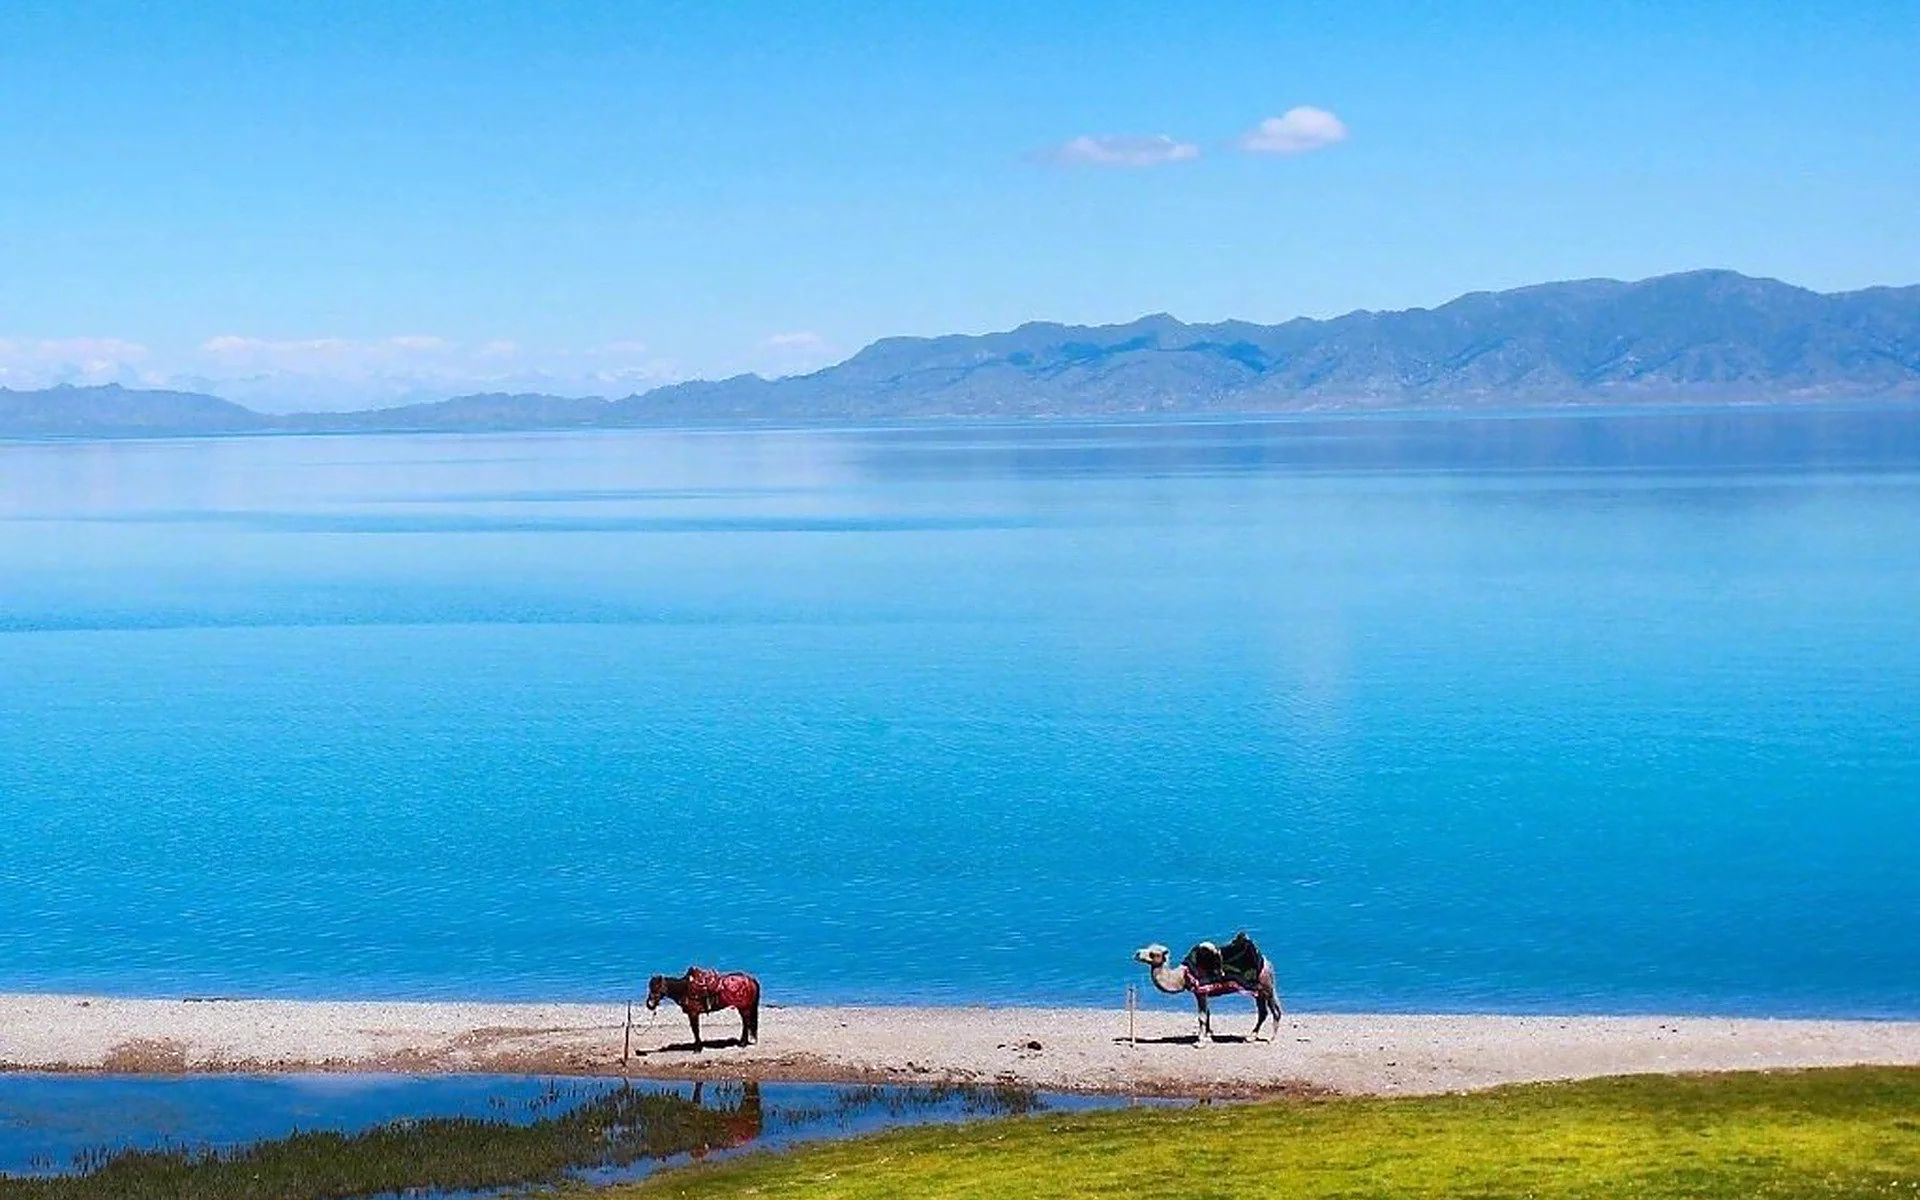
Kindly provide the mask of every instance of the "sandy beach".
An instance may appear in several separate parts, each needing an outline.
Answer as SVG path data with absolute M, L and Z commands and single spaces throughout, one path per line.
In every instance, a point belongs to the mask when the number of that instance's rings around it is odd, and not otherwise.
M 1412 1094 L 1472 1089 L 1510 1082 L 1624 1074 L 1865 1064 L 1920 1065 L 1920 1022 L 1713 1018 L 1290 1014 L 1273 1041 L 1245 1042 L 1252 1015 L 1225 1010 L 1215 1018 L 1221 1042 L 1196 1047 L 1190 1012 L 1159 1006 L 1141 1011 L 1131 1044 L 1125 1012 L 1084 1008 L 768 1007 L 759 1045 L 743 1049 L 731 1044 L 739 1023 L 731 1012 L 706 1019 L 704 1032 L 718 1043 L 694 1053 L 683 1016 L 665 1008 L 654 1018 L 636 1005 L 630 1053 L 623 1064 L 625 1005 L 123 999 L 64 995 L 0 995 L 0 1069 L 115 1072 L 330 1071 L 624 1073 L 638 1077 L 802 1079 L 819 1081 L 1016 1083 L 1046 1089 L 1177 1095 L 1249 1095 L 1285 1092 Z

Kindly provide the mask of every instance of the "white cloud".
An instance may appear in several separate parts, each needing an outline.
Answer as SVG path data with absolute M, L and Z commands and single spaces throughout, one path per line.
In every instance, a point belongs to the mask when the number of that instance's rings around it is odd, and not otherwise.
M 424 333 L 361 338 L 324 337 L 275 339 L 226 334 L 202 342 L 203 359 L 193 379 L 202 387 L 245 404 L 275 410 L 294 408 L 355 408 L 443 399 L 452 395 L 495 391 L 620 396 L 685 377 L 673 363 L 651 355 L 641 340 L 622 340 L 577 348 L 532 347 L 505 338 L 467 344 Z
M 620 396 L 685 379 L 689 373 L 674 361 L 651 353 L 638 339 L 574 347 L 530 346 L 506 338 L 468 343 L 428 334 L 400 334 L 350 338 L 330 336 L 279 338 L 227 331 L 195 342 L 152 350 L 139 342 L 99 337 L 41 339 L 0 336 L 0 387 L 29 391 L 65 383 L 204 391 L 265 411 L 362 408 L 443 399 L 452 395 L 498 391 Z
M 477 390 L 467 385 L 485 377 L 478 355 L 445 338 L 418 333 L 365 338 L 333 337 L 271 338 L 224 332 L 200 342 L 198 356 L 186 356 L 177 365 L 182 385 L 213 392 L 241 403 L 269 409 L 357 407 L 416 399 L 453 390 Z
M 823 349 L 825 344 L 824 339 L 816 333 L 809 331 L 797 331 L 774 334 L 767 338 L 765 343 L 768 348 L 782 350 L 817 351 Z
M 1195 144 L 1176 140 L 1165 134 L 1150 135 L 1082 135 L 1060 144 L 1045 155 L 1046 159 L 1060 164 L 1141 168 L 1193 160 L 1200 156 L 1200 148 Z
M 362 355 L 380 343 L 368 343 L 340 338 L 270 339 L 229 334 L 209 337 L 200 348 L 207 353 L 223 359 L 245 359 L 266 362 L 284 362 L 347 358 Z
M 459 364 L 483 352 L 479 349 L 469 352 L 458 343 L 438 336 L 415 334 L 368 338 L 321 337 L 277 339 L 223 333 L 201 342 L 200 349 L 218 369 L 279 373 L 321 372 L 349 377 L 368 377 L 391 371 L 434 371 Z
M 133 384 L 142 381 L 141 367 L 151 353 L 145 344 L 117 338 L 83 336 L 60 338 L 0 338 L 0 387 L 31 390 L 63 384 L 94 385 L 109 383 Z
M 1249 153 L 1295 155 L 1328 147 L 1346 139 L 1349 131 L 1346 125 L 1332 112 L 1311 106 L 1296 106 L 1277 117 L 1268 117 L 1238 140 L 1239 148 Z
M 150 349 L 144 344 L 123 339 L 108 337 L 74 337 L 70 338 L 43 340 L 36 344 L 40 353 L 55 356 L 79 356 L 89 358 L 106 358 L 118 360 L 138 360 L 147 357 Z

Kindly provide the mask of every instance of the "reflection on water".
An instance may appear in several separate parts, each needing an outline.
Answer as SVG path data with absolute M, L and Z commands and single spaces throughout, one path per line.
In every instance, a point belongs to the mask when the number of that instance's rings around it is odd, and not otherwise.
M 368 1160 L 400 1172 L 390 1186 L 445 1188 L 449 1169 L 465 1184 L 493 1186 L 552 1178 L 548 1168 L 596 1185 L 635 1178 L 668 1161 L 868 1132 L 903 1125 L 1025 1114 L 1044 1108 L 1081 1110 L 1123 1103 L 1105 1098 L 1039 1094 L 1023 1089 L 950 1085 L 916 1087 L 741 1083 L 628 1083 L 607 1079 L 488 1076 L 440 1077 L 317 1075 L 160 1078 L 0 1075 L 0 1177 L 78 1174 L 125 1180 L 161 1165 L 248 1158 L 278 1166 L 293 1157 L 303 1164 L 287 1177 L 315 1178 L 335 1155 L 353 1161 L 341 1178 L 358 1179 Z M 335 1141 L 312 1146 L 300 1136 L 324 1132 L 384 1131 L 380 1139 L 344 1153 Z M 451 1164 L 439 1161 L 453 1140 L 476 1147 Z M 476 1137 L 475 1121 L 499 1131 L 491 1141 Z

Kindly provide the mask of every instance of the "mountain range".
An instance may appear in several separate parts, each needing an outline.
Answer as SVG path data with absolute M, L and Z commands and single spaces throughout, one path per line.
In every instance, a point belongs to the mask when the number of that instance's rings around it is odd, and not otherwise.
M 1467 294 L 1439 307 L 1283 322 L 1188 324 L 1161 313 L 1119 325 L 1090 327 L 1035 322 L 998 334 L 884 338 L 837 365 L 803 376 L 687 382 L 617 399 L 486 393 L 397 408 L 270 416 L 209 395 L 103 386 L 0 392 L 0 436 L 146 436 L 267 432 L 468 431 L 753 421 L 903 420 L 948 417 L 1007 418 L 1650 404 L 1920 400 L 1920 285 L 1822 294 L 1774 280 L 1709 269 L 1630 282 L 1594 279 Z

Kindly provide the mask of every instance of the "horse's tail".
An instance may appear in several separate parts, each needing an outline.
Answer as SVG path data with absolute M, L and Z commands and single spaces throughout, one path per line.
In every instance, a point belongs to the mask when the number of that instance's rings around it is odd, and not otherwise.
M 728 1006 L 736 1009 L 741 1014 L 743 1044 L 757 1036 L 758 1017 L 761 998 L 761 986 L 756 976 L 742 972 L 728 976 L 727 1000 Z

